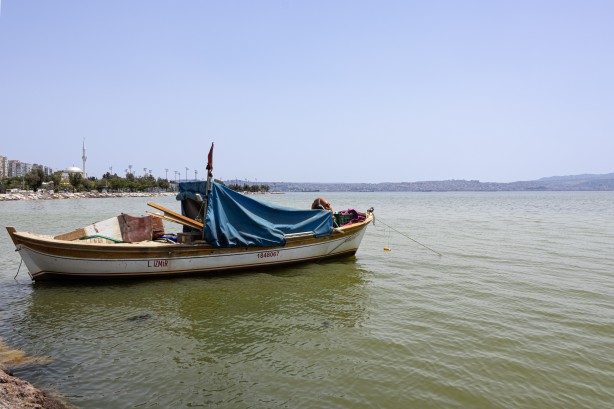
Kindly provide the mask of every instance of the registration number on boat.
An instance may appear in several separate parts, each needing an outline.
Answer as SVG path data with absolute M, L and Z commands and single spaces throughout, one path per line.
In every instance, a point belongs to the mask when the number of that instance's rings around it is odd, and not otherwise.
M 278 257 L 279 255 L 279 251 L 265 251 L 257 254 L 258 258 L 263 258 Z

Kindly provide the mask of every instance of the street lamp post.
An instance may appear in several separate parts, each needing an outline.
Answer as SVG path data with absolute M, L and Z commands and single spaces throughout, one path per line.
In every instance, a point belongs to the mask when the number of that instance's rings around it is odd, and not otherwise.
M 188 167 L 185 167 L 186 173 L 186 182 L 187 180 L 187 173 L 189 169 Z

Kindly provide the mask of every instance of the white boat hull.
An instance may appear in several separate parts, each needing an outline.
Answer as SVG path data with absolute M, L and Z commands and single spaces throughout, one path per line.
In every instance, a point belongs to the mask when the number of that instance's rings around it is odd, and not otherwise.
M 171 244 L 147 243 L 96 244 L 72 242 L 53 239 L 30 233 L 18 232 L 13 228 L 8 229 L 19 253 L 34 280 L 62 277 L 134 277 L 167 276 L 236 270 L 292 264 L 348 255 L 353 255 L 359 247 L 367 226 L 372 220 L 371 214 L 366 221 L 337 230 L 330 236 L 318 238 L 312 236 L 288 239 L 284 247 L 234 248 L 214 248 L 205 244 Z

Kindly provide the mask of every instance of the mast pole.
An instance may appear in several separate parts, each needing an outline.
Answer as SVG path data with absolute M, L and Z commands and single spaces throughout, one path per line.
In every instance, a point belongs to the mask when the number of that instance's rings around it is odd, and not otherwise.
M 207 177 L 205 193 L 206 193 L 205 197 L 205 201 L 203 219 L 203 224 L 202 239 L 205 240 L 206 218 L 208 208 L 211 189 L 211 182 L 213 175 L 212 173 L 213 169 L 212 161 L 213 159 L 213 153 L 214 143 L 212 143 L 208 156 L 207 166 L 206 167 L 207 173 Z

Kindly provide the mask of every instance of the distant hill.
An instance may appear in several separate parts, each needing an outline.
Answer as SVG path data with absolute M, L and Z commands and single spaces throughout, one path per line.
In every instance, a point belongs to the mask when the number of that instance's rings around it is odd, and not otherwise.
M 486 192 L 499 191 L 614 191 L 614 173 L 607 174 L 592 174 L 546 177 L 532 181 L 520 181 L 508 183 L 481 182 L 477 180 L 456 180 L 434 181 L 406 182 L 393 183 L 389 182 L 379 183 L 304 183 L 282 182 L 258 182 L 270 186 L 270 191 L 285 192 L 396 192 L 438 192 L 461 191 L 482 191 Z
M 537 181 L 544 181 L 563 182 L 568 181 L 572 182 L 583 181 L 587 181 L 597 179 L 614 179 L 614 173 L 607 174 L 585 174 L 577 175 L 559 176 L 543 177 Z
M 545 190 L 576 191 L 601 191 L 614 190 L 614 173 L 610 173 L 608 174 L 589 174 L 560 176 L 555 176 L 542 178 L 536 181 L 539 185 L 544 185 Z

